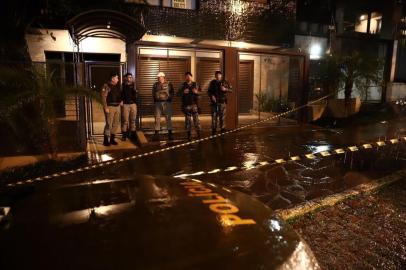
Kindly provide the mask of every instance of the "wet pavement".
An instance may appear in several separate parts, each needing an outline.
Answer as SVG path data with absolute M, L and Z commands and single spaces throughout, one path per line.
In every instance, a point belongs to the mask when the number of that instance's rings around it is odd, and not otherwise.
M 84 184 L 65 185 L 28 193 L 14 200 L 7 215 L 2 215 L 0 206 L 0 269 L 155 269 L 159 270 L 202 269 L 319 269 L 317 262 L 308 246 L 291 228 L 260 202 L 247 195 L 218 186 L 190 180 L 184 180 L 167 177 L 136 176 L 127 179 L 96 181 L 92 185 Z
M 310 125 L 288 125 L 282 126 L 264 125 L 229 134 L 222 137 L 197 144 L 142 158 L 116 164 L 46 181 L 50 183 L 74 183 L 87 182 L 94 180 L 129 177 L 135 174 L 168 175 L 206 171 L 233 166 L 248 166 L 256 162 L 288 157 L 290 155 L 319 152 L 345 146 L 373 142 L 380 138 L 392 138 L 406 134 L 406 118 L 391 120 L 364 126 L 353 127 L 345 129 L 331 129 L 318 127 Z M 342 156 L 296 162 L 290 162 L 283 165 L 271 165 L 244 171 L 225 172 L 207 175 L 196 175 L 194 178 L 223 185 L 238 190 L 255 197 L 274 209 L 287 208 L 307 200 L 331 194 L 384 175 L 400 168 L 406 167 L 406 159 L 405 142 L 400 144 L 349 153 Z M 123 157 L 181 143 L 181 140 L 170 143 L 163 142 L 132 151 L 104 154 L 109 158 Z
M 406 177 L 391 186 L 385 188 L 376 194 L 362 196 L 347 200 L 334 206 L 326 208 L 318 212 L 307 215 L 300 219 L 293 222 L 293 226 L 304 238 L 311 247 L 323 269 L 406 269 Z
M 260 161 L 268 161 L 306 153 L 313 153 L 372 142 L 406 135 L 406 118 L 344 129 L 330 129 L 307 125 L 289 125 L 283 126 L 265 125 L 229 134 L 219 138 L 130 161 L 122 162 L 65 176 L 54 178 L 29 185 L 18 186 L 5 190 L 11 201 L 0 200 L 3 205 L 11 205 L 13 210 L 23 206 L 16 202 L 23 201 L 31 194 L 52 194 L 46 191 L 65 185 L 90 187 L 91 200 L 100 195 L 95 186 L 99 183 L 107 183 L 107 189 L 115 188 L 115 184 L 109 184 L 111 180 L 120 181 L 139 178 L 141 174 L 160 175 L 172 175 L 205 171 L 211 171 L 218 168 L 249 166 Z M 225 190 L 237 190 L 259 200 L 274 210 L 288 208 L 308 200 L 329 195 L 389 174 L 406 166 L 406 141 L 325 158 L 305 159 L 285 163 L 281 165 L 273 164 L 251 169 L 192 176 L 206 184 L 215 187 L 217 183 Z M 360 200 L 347 212 L 335 215 L 337 211 L 327 215 L 316 213 L 317 217 L 306 223 L 295 225 L 296 229 L 305 236 L 326 269 L 348 269 L 367 266 L 388 269 L 401 269 L 404 264 L 404 243 L 397 239 L 404 239 L 403 199 L 397 204 L 396 197 L 405 198 L 403 193 L 396 191 L 391 195 L 393 207 L 383 199 L 370 197 Z M 82 209 L 87 223 L 84 227 L 72 225 L 64 232 L 56 231 L 56 236 L 77 239 L 75 230 L 87 237 L 95 237 L 87 232 L 95 230 L 90 211 L 99 205 Z M 136 150 L 109 154 L 109 158 L 123 157 L 182 143 L 181 139 L 170 143 L 160 142 Z M 103 190 L 107 197 L 100 200 L 100 207 L 119 203 L 123 193 L 132 191 L 124 186 L 113 192 Z M 160 251 L 163 237 L 172 234 L 162 233 L 159 228 L 165 227 L 159 218 L 158 223 L 149 221 L 142 226 L 152 226 L 160 232 L 154 250 Z M 188 214 L 194 215 L 195 211 L 180 203 L 176 204 L 185 211 L 176 212 L 179 219 L 174 229 L 188 220 Z M 88 200 L 81 197 L 74 199 L 78 194 L 74 192 L 63 197 L 63 207 L 68 206 L 71 199 L 75 207 Z M 101 234 L 107 233 L 106 242 L 111 229 L 116 228 L 107 217 L 106 222 L 98 223 Z M 170 201 L 152 198 L 153 204 L 157 202 L 163 206 L 156 208 L 156 212 L 173 206 Z M 32 228 L 28 224 L 39 219 L 35 218 L 21 222 L 19 229 L 33 237 L 31 229 L 27 232 L 25 228 Z M 362 257 L 353 254 L 357 236 L 362 238 Z M 243 264 L 262 263 L 261 258 L 251 254 Z M 123 222 L 127 219 L 118 218 L 119 224 L 125 228 L 132 224 Z M 242 210 L 246 204 L 236 197 L 235 201 Z M 252 244 L 255 237 L 251 238 L 238 239 Z M 137 237 L 141 237 L 142 228 L 135 230 Z M 151 268 L 159 267 L 150 257 Z M 163 249 L 160 256 L 167 257 L 167 249 Z M 19 262 L 19 257 L 14 257 L 10 263 Z M 377 249 L 371 251 L 367 250 L 368 244 Z M 85 246 L 83 252 L 89 252 L 91 246 Z M 347 211 L 347 201 L 340 211 Z M 158 184 L 158 188 L 151 191 L 158 192 L 163 185 Z M 92 243 L 95 239 L 85 239 L 85 243 Z M 350 260 L 349 268 L 345 263 L 348 256 Z M 365 224 L 374 224 L 371 228 L 365 228 Z M 179 240 L 167 240 L 174 245 Z M 39 224 L 38 231 L 46 233 Z M 32 205 L 28 204 L 27 209 L 32 212 Z M 371 237 L 374 232 L 379 232 L 378 236 Z M 30 246 L 28 250 L 36 250 L 35 246 Z M 154 208 L 149 207 L 148 211 L 155 212 Z M 17 230 L 14 238 L 21 234 Z M 21 217 L 31 217 L 23 213 Z M 329 231 L 334 233 L 330 239 Z M 374 204 L 383 206 L 378 209 Z M 293 247 L 301 246 L 296 242 Z M 391 218 L 387 223 L 385 217 Z M 243 235 L 240 231 L 236 237 Z M 185 262 L 184 257 L 178 260 Z M 398 210 L 399 216 L 395 215 Z

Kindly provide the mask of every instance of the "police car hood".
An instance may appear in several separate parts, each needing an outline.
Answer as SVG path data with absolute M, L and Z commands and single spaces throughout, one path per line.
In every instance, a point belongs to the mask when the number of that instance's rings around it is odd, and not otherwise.
M 0 269 L 7 269 L 318 269 L 317 262 L 308 247 L 294 231 L 274 215 L 271 210 L 258 201 L 244 194 L 214 185 L 193 180 L 181 180 L 168 177 L 136 176 L 132 179 L 101 180 L 90 183 L 65 186 L 33 192 L 14 201 L 7 219 L 0 227 Z

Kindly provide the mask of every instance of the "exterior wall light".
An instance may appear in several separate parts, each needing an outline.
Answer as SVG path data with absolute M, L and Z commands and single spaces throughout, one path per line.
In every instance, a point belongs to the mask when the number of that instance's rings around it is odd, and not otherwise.
M 312 44 L 310 47 L 309 54 L 310 52 L 310 59 L 312 59 L 316 60 L 321 58 L 322 50 L 322 48 L 320 44 L 314 43 L 316 44 Z

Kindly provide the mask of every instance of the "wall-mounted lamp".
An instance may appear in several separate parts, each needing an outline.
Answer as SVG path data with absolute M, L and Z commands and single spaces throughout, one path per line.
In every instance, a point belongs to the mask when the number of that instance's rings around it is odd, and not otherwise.
M 320 44 L 316 43 L 310 46 L 309 55 L 310 53 L 310 59 L 320 59 L 321 57 L 322 52 L 322 48 Z

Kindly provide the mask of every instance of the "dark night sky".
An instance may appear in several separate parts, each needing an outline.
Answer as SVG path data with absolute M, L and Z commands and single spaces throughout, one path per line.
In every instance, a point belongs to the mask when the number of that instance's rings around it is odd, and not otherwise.
M 297 20 L 300 21 L 316 22 L 323 23 L 330 23 L 331 19 L 332 11 L 334 8 L 334 0 L 297 0 Z

